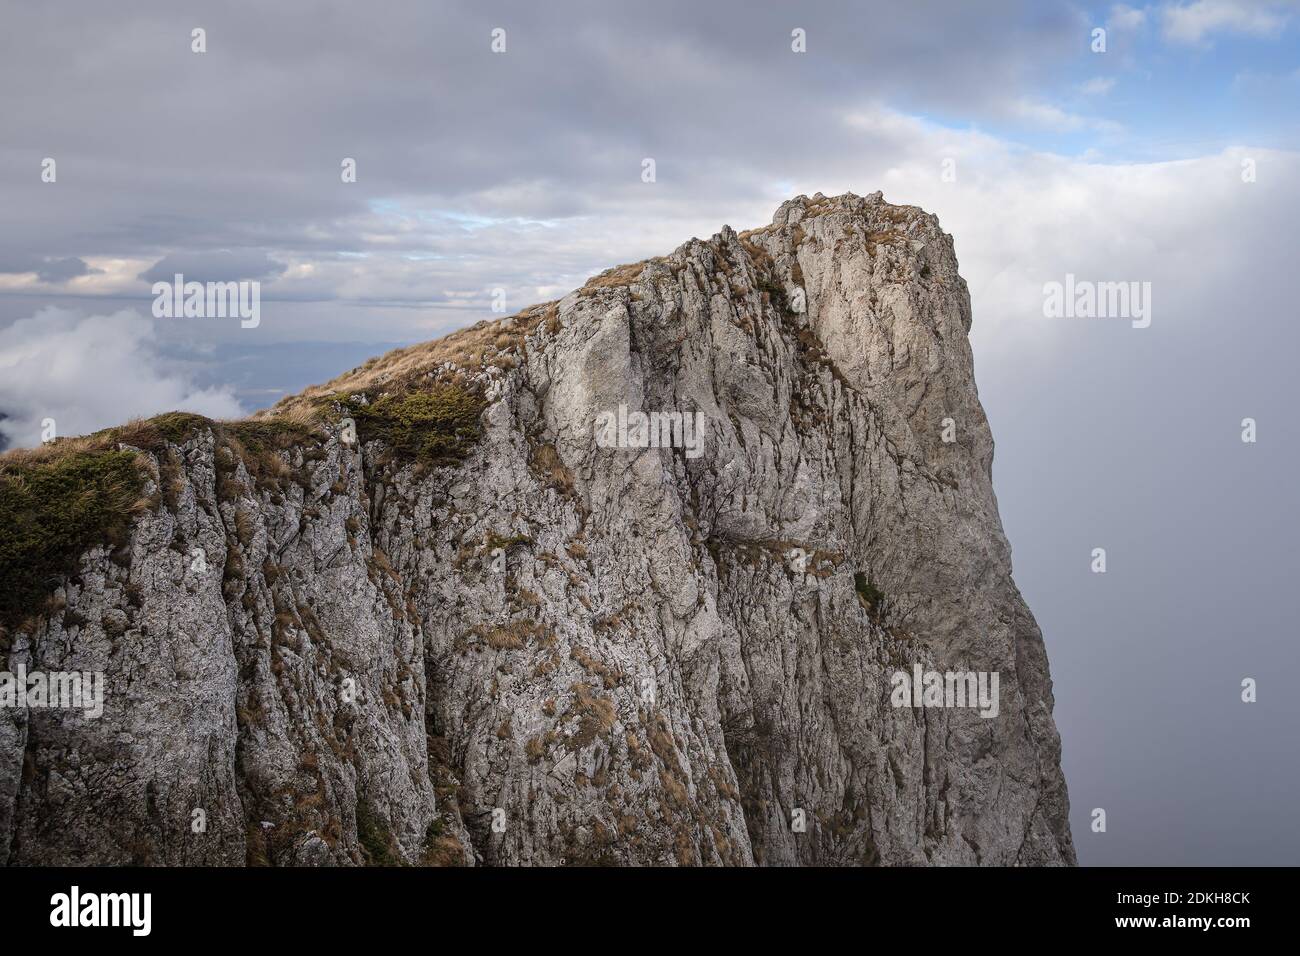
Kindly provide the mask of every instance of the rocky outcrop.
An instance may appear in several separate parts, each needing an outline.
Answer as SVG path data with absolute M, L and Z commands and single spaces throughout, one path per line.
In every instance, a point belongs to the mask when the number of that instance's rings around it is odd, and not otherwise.
M 1015 587 L 991 483 L 992 440 L 973 382 L 969 298 L 948 237 L 933 216 L 875 195 L 789 200 L 764 229 L 688 242 L 668 256 L 604 273 L 562 300 L 386 357 L 284 403 L 240 430 L 202 421 L 120 447 L 138 450 L 149 504 L 133 514 L 127 541 L 93 545 L 7 638 L 9 669 L 103 672 L 107 690 L 102 718 L 62 709 L 0 710 L 0 859 L 8 863 L 325 864 L 1068 864 L 1074 861 L 1042 635 Z M 892 674 L 922 669 L 998 674 L 997 716 L 968 708 L 896 706 Z M 637 446 L 636 413 L 683 413 L 702 429 L 650 447 L 618 447 L 620 405 Z M 444 409 L 450 388 L 473 403 Z

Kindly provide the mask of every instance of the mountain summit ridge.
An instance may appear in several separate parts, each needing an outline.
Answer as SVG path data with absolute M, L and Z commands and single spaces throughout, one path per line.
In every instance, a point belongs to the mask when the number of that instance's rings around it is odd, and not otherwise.
M 188 417 L 114 430 L 105 442 L 137 455 L 142 493 L 113 540 L 87 544 L 45 602 L 9 629 L 7 660 L 31 670 L 104 672 L 107 690 L 102 719 L 62 710 L 0 710 L 0 862 L 228 864 L 1073 864 L 1048 665 L 1039 631 L 1016 587 L 991 485 L 992 438 L 975 387 L 969 341 L 971 308 L 950 239 L 932 215 L 873 195 L 789 199 L 765 228 L 690 240 L 669 255 L 606 271 L 562 299 L 378 358 L 238 424 Z M 893 676 L 920 672 L 984 674 L 1000 698 L 996 709 L 898 701 Z M 684 417 L 701 424 L 699 454 L 687 454 Z

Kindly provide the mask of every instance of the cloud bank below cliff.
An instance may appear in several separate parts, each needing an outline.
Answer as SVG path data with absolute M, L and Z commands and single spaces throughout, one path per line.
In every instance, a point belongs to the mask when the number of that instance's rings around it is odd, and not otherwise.
M 239 417 L 244 411 L 228 389 L 198 388 L 180 370 L 164 368 L 152 342 L 153 322 L 126 310 L 109 315 L 90 315 L 49 307 L 0 331 L 0 410 L 7 416 L 0 424 L 0 430 L 14 445 L 28 446 L 40 443 L 46 419 L 53 419 L 56 435 L 63 437 L 87 433 L 137 417 L 144 417 L 170 410 L 191 411 L 217 418 Z

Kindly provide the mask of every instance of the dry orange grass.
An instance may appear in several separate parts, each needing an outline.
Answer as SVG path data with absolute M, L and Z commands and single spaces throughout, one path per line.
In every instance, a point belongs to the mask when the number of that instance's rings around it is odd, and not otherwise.
M 645 269 L 647 261 L 621 265 L 607 270 L 588 280 L 582 288 L 586 289 L 622 287 L 628 285 L 637 279 Z
M 497 320 L 484 320 L 435 340 L 397 349 L 370 359 L 358 367 L 323 384 L 310 387 L 298 394 L 284 398 L 270 409 L 257 413 L 257 417 L 314 417 L 319 402 L 340 393 L 368 392 L 380 389 L 392 391 L 410 387 L 420 378 L 448 363 L 470 373 L 487 366 L 512 367 L 517 364 L 516 351 L 522 355 L 523 338 L 543 321 L 554 316 L 555 303 L 545 303 L 532 306 L 512 316 Z
M 112 446 L 99 435 L 93 435 L 60 440 L 56 443 L 29 448 L 15 448 L 0 454 L 0 471 L 8 466 L 16 469 L 50 462 L 77 454 L 107 450 Z

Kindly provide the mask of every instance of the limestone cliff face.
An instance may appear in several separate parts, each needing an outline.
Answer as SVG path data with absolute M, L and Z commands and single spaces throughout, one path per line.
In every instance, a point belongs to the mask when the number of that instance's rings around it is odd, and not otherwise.
M 108 691 L 100 720 L 61 710 L 0 711 L 0 862 L 33 863 L 302 864 L 1073 864 L 1048 667 L 1039 630 L 1015 586 L 991 483 L 992 438 L 973 383 L 969 298 L 951 244 L 934 217 L 873 195 L 786 201 L 765 229 L 690 241 L 667 257 L 611 271 L 554 304 L 386 357 L 278 407 L 262 421 L 319 410 L 306 439 L 254 455 L 213 423 L 139 451 L 156 503 L 134 517 L 125 546 L 94 546 L 9 641 L 8 668 L 103 671 Z M 477 396 L 477 433 L 458 459 L 441 465 L 396 453 L 403 440 L 366 425 L 386 397 L 454 381 Z M 999 712 L 891 704 L 891 674 L 914 668 L 998 673 Z M 602 447 L 597 421 L 623 404 L 631 411 L 703 413 L 702 450 Z

